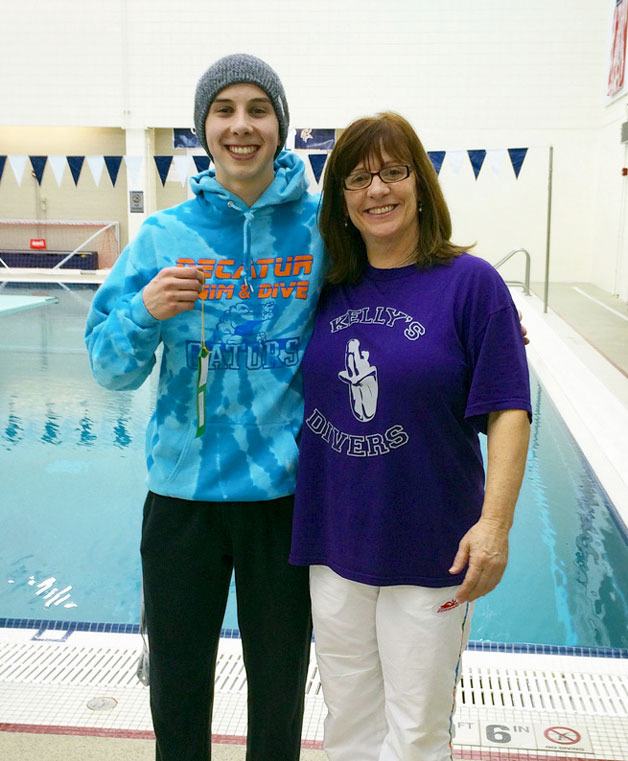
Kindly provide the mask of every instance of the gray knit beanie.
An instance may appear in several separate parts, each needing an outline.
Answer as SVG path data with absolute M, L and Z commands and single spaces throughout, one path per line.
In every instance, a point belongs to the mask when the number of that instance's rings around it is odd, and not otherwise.
M 205 135 L 205 123 L 210 106 L 220 91 L 233 84 L 251 83 L 261 88 L 270 98 L 279 123 L 279 142 L 275 157 L 282 150 L 286 140 L 289 123 L 289 110 L 283 86 L 276 72 L 267 64 L 257 57 L 246 54 L 232 54 L 218 60 L 201 76 L 196 86 L 194 116 L 196 134 L 202 146 L 211 158 Z

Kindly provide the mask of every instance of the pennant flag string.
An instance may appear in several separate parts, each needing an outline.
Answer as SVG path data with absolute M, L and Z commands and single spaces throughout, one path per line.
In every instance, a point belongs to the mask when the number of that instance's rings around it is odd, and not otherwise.
M 47 156 L 36 155 L 38 156 L 29 156 L 30 162 L 37 181 L 38 185 L 41 185 L 42 180 L 44 171 L 47 161 Z
M 210 160 L 208 156 L 197 155 L 193 155 L 192 157 L 197 170 L 199 173 L 204 171 L 209 168 Z
M 309 161 L 315 177 L 317 184 L 319 183 L 324 168 L 329 154 L 327 153 L 318 153 L 316 154 L 308 154 Z
M 428 156 L 435 170 L 437 175 L 439 175 L 445 157 L 446 151 L 428 151 Z
M 188 175 L 188 170 L 190 167 L 191 163 L 188 155 L 178 155 L 173 157 L 173 173 L 176 179 L 180 181 L 181 185 L 185 185 Z
M 492 171 L 494 175 L 499 176 L 501 173 L 503 166 L 506 152 L 502 149 L 488 149 L 486 155 L 486 162 Z
M 528 148 L 509 148 L 508 152 L 516 178 L 518 179 L 524 161 L 528 150 Z
M 105 165 L 103 156 L 93 155 L 91 156 L 86 156 L 87 163 L 90 170 L 96 186 L 99 186 L 104 168 Z
M 63 180 L 63 176 L 65 172 L 66 164 L 66 158 L 62 155 L 51 156 L 48 157 L 49 163 L 56 181 L 58 187 L 60 187 Z
M 65 156 L 49 155 L 0 155 L 0 181 L 8 159 L 18 185 L 22 184 L 26 163 L 29 158 L 37 183 L 41 185 L 46 167 L 49 163 L 58 186 L 62 184 L 66 161 L 77 187 L 86 158 L 96 186 L 100 183 L 105 166 L 113 187 L 116 185 L 123 159 L 127 169 L 127 178 L 130 187 L 141 185 L 144 156 L 136 155 L 132 156 L 70 155 Z M 436 150 L 427 152 L 436 174 L 440 175 L 446 159 L 449 172 L 459 175 L 466 154 L 470 162 L 476 181 L 485 165 L 489 166 L 495 175 L 500 175 L 505 165 L 507 152 L 516 180 L 519 177 L 530 147 L 513 148 L 450 150 Z M 154 163 L 163 187 L 168 180 L 179 181 L 184 186 L 193 163 L 198 173 L 208 170 L 211 161 L 207 155 L 153 155 Z M 315 181 L 319 184 L 329 155 L 328 151 L 317 148 L 316 152 L 308 152 L 307 156 Z M 310 135 L 304 129 L 301 139 Z M 322 130 L 311 130 L 314 134 L 326 132 Z M 321 141 L 327 135 L 318 135 Z
M 27 159 L 27 155 L 15 155 L 13 156 L 9 156 L 9 162 L 13 171 L 18 185 L 21 186 L 25 169 Z
M 83 165 L 85 157 L 73 155 L 74 156 L 67 156 L 67 161 L 74 180 L 75 186 L 77 186 Z
M 453 150 L 449 151 L 446 151 L 446 155 L 449 167 L 453 170 L 456 175 L 460 173 L 465 155 L 465 153 L 461 150 Z
M 144 157 L 140 155 L 125 155 L 124 159 L 127 169 L 127 180 L 130 187 L 141 185 L 141 176 L 144 163 Z
M 153 157 L 162 183 L 162 187 L 165 186 L 166 179 L 168 175 L 173 159 L 173 155 L 161 155 Z
M 120 167 L 122 160 L 122 156 L 107 156 L 107 155 L 103 157 L 106 168 L 113 186 L 115 187 Z
M 486 150 L 482 149 L 477 149 L 473 150 L 469 150 L 467 151 L 474 173 L 476 181 L 479 174 L 486 156 Z

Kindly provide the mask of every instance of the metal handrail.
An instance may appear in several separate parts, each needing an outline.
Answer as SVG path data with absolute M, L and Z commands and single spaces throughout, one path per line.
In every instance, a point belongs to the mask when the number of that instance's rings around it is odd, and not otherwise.
M 525 276 L 523 282 L 517 281 L 505 281 L 509 285 L 521 286 L 526 294 L 526 295 L 530 295 L 530 264 L 531 260 L 529 252 L 523 248 L 519 248 L 513 250 L 506 255 L 495 264 L 493 266 L 498 269 L 511 258 L 516 254 L 522 252 L 524 253 L 526 262 L 525 265 Z
M 51 269 L 59 269 L 71 258 L 82 250 L 84 246 L 91 242 L 92 240 L 103 232 L 114 226 L 118 226 L 118 222 L 111 222 L 94 233 L 87 239 L 81 243 L 71 252 Z

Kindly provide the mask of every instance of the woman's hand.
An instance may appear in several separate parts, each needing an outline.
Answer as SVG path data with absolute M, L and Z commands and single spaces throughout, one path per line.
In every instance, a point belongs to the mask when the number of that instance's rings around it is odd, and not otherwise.
M 527 334 L 528 332 L 526 327 L 523 323 L 523 316 L 521 310 L 517 309 L 518 316 L 520 325 L 520 330 L 524 345 L 529 345 L 530 341 Z
M 452 575 L 460 573 L 467 567 L 467 571 L 463 582 L 456 595 L 457 601 L 461 603 L 472 601 L 488 593 L 500 582 L 506 566 L 508 557 L 508 530 L 501 526 L 496 524 L 485 518 L 480 518 L 461 539 L 453 564 L 449 571 Z
M 528 414 L 525 410 L 511 409 L 489 413 L 487 430 L 488 440 L 488 456 L 486 486 L 481 517 L 461 539 L 450 573 L 459 574 L 467 567 L 465 578 L 455 598 L 460 602 L 472 601 L 491 591 L 499 582 L 505 569 L 508 558 L 508 536 L 512 523 L 513 514 L 523 475 L 530 428 Z

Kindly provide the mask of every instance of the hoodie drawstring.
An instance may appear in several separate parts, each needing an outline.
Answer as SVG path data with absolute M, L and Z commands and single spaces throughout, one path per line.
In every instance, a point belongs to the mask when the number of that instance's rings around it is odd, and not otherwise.
M 237 204 L 232 201 L 228 201 L 228 206 L 242 212 L 244 217 L 243 232 L 243 281 L 250 294 L 254 293 L 254 289 L 249 279 L 249 275 L 254 268 L 251 256 L 251 235 L 250 228 L 255 215 L 252 211 L 243 211 Z
M 254 291 L 253 287 L 249 280 L 249 275 L 253 267 L 254 267 L 251 256 L 251 231 L 250 233 L 251 224 L 254 218 L 254 213 L 250 211 L 244 213 L 243 238 L 243 276 L 244 282 L 251 295 Z

